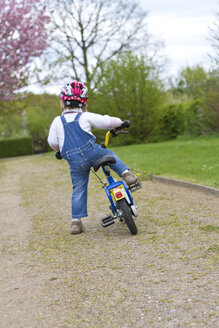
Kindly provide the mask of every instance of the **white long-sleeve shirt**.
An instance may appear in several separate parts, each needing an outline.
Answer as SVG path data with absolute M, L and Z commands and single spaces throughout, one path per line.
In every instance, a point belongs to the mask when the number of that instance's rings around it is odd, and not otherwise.
M 91 129 L 93 128 L 109 130 L 119 126 L 122 124 L 122 120 L 119 118 L 106 115 L 102 115 L 86 112 L 84 112 L 79 119 L 79 124 L 82 129 L 92 135 Z M 62 122 L 60 116 L 54 117 L 54 119 L 50 127 L 48 139 L 49 146 L 56 151 L 61 151 L 64 143 L 64 131 Z M 67 122 L 72 122 L 75 118 L 79 112 L 83 112 L 81 110 L 75 111 L 77 110 L 68 111 L 70 110 L 65 110 L 62 114 L 66 113 L 65 118 Z

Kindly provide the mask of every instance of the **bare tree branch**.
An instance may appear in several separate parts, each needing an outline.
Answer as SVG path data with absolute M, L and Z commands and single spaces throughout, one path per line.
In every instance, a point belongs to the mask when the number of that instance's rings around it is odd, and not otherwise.
M 216 19 L 213 26 L 210 30 L 210 38 L 209 38 L 211 42 L 212 48 L 214 52 L 214 54 L 213 55 L 209 55 L 213 63 L 218 67 L 219 61 L 219 12 L 217 13 L 216 14 Z
M 61 63 L 63 68 L 60 73 L 60 79 L 66 72 L 68 68 L 69 75 L 77 79 L 81 76 L 89 87 L 94 87 L 95 76 L 103 63 L 109 61 L 117 55 L 129 50 L 147 48 L 149 38 L 146 25 L 146 18 L 147 14 L 141 9 L 137 2 L 129 0 L 82 0 L 78 1 L 74 0 L 51 0 L 50 6 L 51 18 L 54 30 L 53 36 L 51 42 L 54 49 L 54 62 Z M 69 70 L 69 64 L 71 68 L 71 73 Z

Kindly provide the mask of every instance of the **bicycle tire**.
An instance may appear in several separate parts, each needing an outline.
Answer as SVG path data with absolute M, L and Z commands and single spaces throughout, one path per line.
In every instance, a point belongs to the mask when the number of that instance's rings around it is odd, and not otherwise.
M 127 202 L 125 198 L 118 200 L 117 203 L 120 210 L 122 211 L 125 222 L 128 227 L 129 230 L 131 234 L 136 235 L 138 231 L 137 228 L 137 227 L 133 219 L 131 209 Z

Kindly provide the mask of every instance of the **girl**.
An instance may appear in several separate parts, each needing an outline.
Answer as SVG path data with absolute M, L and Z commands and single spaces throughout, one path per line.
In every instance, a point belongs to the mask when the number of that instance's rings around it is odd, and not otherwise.
M 88 91 L 86 86 L 81 82 L 72 81 L 63 87 L 60 94 L 62 115 L 54 118 L 49 131 L 48 142 L 52 149 L 60 152 L 62 157 L 68 161 L 70 168 L 70 172 L 73 186 L 72 201 L 72 211 L 71 234 L 77 234 L 84 231 L 81 219 L 87 216 L 87 191 L 90 169 L 93 165 L 94 161 L 106 155 L 113 155 L 116 159 L 116 163 L 109 166 L 129 185 L 136 183 L 137 178 L 128 168 L 112 151 L 103 148 L 99 145 L 95 143 L 95 138 L 91 131 L 91 128 L 96 128 L 109 130 L 120 126 L 122 123 L 121 119 L 115 117 L 111 117 L 107 115 L 101 115 L 87 112 L 86 107 L 88 96 Z

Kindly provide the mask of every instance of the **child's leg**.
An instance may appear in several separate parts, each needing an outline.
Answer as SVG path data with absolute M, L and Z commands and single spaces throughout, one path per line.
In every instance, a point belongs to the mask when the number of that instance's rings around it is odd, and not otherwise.
M 125 181 L 127 185 L 131 185 L 137 182 L 137 176 L 134 175 L 133 172 L 129 171 L 129 168 L 120 160 L 118 156 L 116 156 L 112 151 L 112 155 L 116 158 L 116 162 L 117 163 L 108 165 Z
M 112 169 L 121 177 L 124 171 L 129 170 L 129 169 L 120 159 L 114 152 L 107 150 L 110 152 L 109 155 L 114 156 L 116 160 L 116 163 L 115 164 L 111 164 L 109 165 L 111 169 Z
M 71 177 L 73 186 L 72 201 L 72 217 L 73 219 L 77 219 L 82 218 L 87 216 L 87 190 L 89 178 L 89 170 L 85 171 L 83 171 L 71 170 Z
M 111 155 L 109 156 L 114 156 L 116 159 L 116 163 L 114 164 L 110 164 L 110 168 L 111 168 L 121 177 L 124 171 L 129 169 L 128 168 L 121 160 L 120 160 L 118 156 L 116 156 L 114 152 L 102 147 L 98 145 L 96 145 L 94 152 L 93 152 L 91 160 L 94 161 L 104 156 Z
M 98 147 L 96 155 L 97 157 L 95 158 L 99 158 L 103 156 L 110 155 L 115 157 L 116 161 L 116 163 L 115 164 L 111 164 L 109 165 L 111 169 L 112 169 L 125 181 L 127 185 L 131 185 L 137 182 L 137 176 L 134 175 L 129 169 L 120 159 L 115 153 L 107 149 L 106 149 L 99 147 Z

